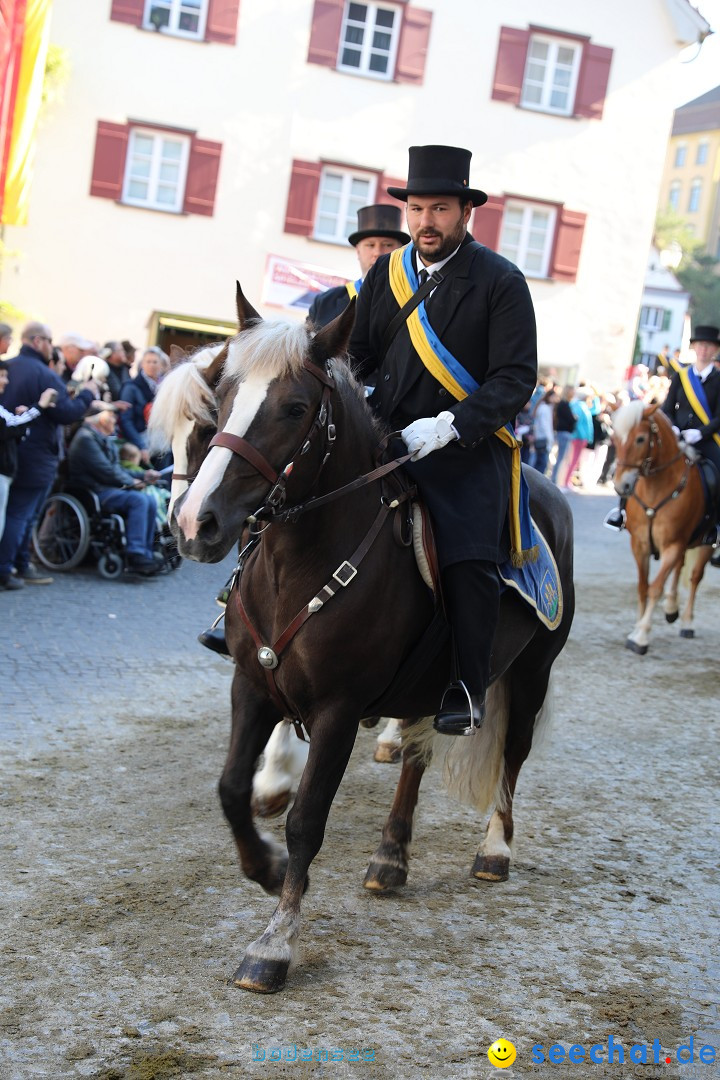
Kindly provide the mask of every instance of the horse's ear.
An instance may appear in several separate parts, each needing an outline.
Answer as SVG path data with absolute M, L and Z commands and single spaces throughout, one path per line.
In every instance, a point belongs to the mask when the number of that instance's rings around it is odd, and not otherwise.
M 644 420 L 648 419 L 653 416 L 656 411 L 659 407 L 659 403 L 655 403 L 644 408 L 642 416 Z
M 171 368 L 174 368 L 184 361 L 187 355 L 185 351 L 176 344 L 174 343 L 170 345 L 169 353 Z
M 355 320 L 355 312 L 356 298 L 353 297 L 340 315 L 316 333 L 311 344 L 311 352 L 315 361 L 321 363 L 327 359 L 341 355 L 346 351 Z
M 263 321 L 258 312 L 249 304 L 242 291 L 239 281 L 236 281 L 236 305 L 238 320 L 239 332 L 245 330 L 250 323 Z
M 212 361 L 207 367 L 198 369 L 203 378 L 211 389 L 215 389 L 221 377 L 224 363 L 228 355 L 228 343 L 227 341 Z

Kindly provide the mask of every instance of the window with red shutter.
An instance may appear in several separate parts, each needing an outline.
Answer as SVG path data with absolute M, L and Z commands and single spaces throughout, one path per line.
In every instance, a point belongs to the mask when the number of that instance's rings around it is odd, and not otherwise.
M 237 29 L 240 0 L 209 0 L 206 29 L 205 34 L 205 40 L 231 45 L 236 44 Z
M 378 180 L 375 198 L 377 204 L 401 205 L 404 207 L 405 203 L 391 196 L 387 191 L 387 187 L 395 187 L 405 189 L 407 182 L 407 178 L 396 178 L 383 174 Z
M 292 164 L 292 168 L 284 228 L 285 232 L 309 236 L 313 233 L 318 190 L 323 166 L 317 162 L 309 162 L 295 159 Z
M 498 250 L 505 200 L 502 196 L 498 197 L 490 195 L 486 203 L 475 209 L 470 231 L 474 239 L 493 250 Z
M 556 280 L 572 283 L 576 281 L 579 265 L 582 242 L 586 218 L 586 214 L 569 210 L 561 206 L 558 215 L 554 248 L 549 276 Z
M 222 143 L 199 139 L 192 137 L 185 189 L 185 195 L 183 208 L 185 212 L 213 216 L 222 148 Z
M 123 22 L 140 27 L 143 22 L 143 17 L 145 4 L 145 0 L 112 0 L 110 16 L 111 20 Z
M 308 55 L 308 62 L 327 66 L 335 68 L 337 64 L 339 44 L 345 5 L 345 0 L 315 0 L 312 18 L 312 23 Z
M 96 139 L 90 194 L 95 196 L 119 200 L 122 194 L 129 134 L 129 126 L 100 121 L 97 126 Z
M 587 37 L 533 27 L 527 28 L 501 27 L 492 94 L 492 98 L 533 110 L 564 116 L 576 116 L 597 119 L 601 118 L 609 79 L 612 49 L 592 44 Z

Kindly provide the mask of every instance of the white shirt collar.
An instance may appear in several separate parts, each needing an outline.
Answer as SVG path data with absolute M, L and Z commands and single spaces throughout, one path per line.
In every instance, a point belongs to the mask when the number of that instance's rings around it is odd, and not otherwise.
M 417 249 L 415 250 L 416 272 L 425 269 L 429 275 L 442 268 L 458 251 L 461 244 L 459 244 L 457 248 L 448 256 L 443 260 L 427 266 L 421 260 Z
M 705 368 L 701 371 L 698 370 L 695 364 L 693 364 L 693 370 L 695 373 L 701 380 L 703 384 L 713 369 L 715 365 L 711 363 Z

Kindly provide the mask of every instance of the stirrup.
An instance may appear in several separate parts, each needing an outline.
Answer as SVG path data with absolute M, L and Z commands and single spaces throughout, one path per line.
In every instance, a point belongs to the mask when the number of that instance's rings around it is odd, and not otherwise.
M 443 694 L 440 707 L 433 723 L 434 728 L 439 734 L 454 735 L 469 735 L 476 729 L 481 727 L 485 716 L 485 709 L 484 700 L 476 695 L 471 695 L 463 681 L 459 680 L 448 686 Z
M 616 507 L 608 512 L 603 521 L 603 525 L 610 530 L 616 532 L 622 531 L 626 526 L 626 510 Z

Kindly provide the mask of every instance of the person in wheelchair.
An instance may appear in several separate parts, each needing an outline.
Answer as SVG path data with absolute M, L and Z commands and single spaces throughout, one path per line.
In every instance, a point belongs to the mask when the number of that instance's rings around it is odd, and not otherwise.
M 87 419 L 73 438 L 68 453 L 68 478 L 70 483 L 96 493 L 103 509 L 121 514 L 126 523 L 128 562 L 130 568 L 144 575 L 152 575 L 162 567 L 161 558 L 153 555 L 156 511 L 156 501 L 143 490 L 146 484 L 154 484 L 160 475 L 153 469 L 143 470 L 141 477 L 130 472 L 120 466 L 118 450 L 113 437 L 115 433 L 115 416 L 113 412 L 103 411 Z

